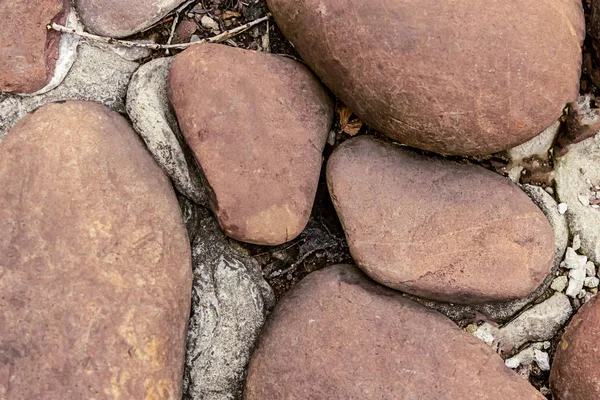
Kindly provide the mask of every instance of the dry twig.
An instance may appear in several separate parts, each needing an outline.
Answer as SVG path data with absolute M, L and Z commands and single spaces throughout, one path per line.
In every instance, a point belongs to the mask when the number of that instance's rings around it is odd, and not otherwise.
M 64 26 L 54 23 L 47 25 L 47 29 L 52 29 L 56 31 L 79 36 L 85 39 L 112 45 L 116 45 L 131 48 L 137 47 L 155 50 L 178 49 L 185 49 L 193 45 L 200 43 L 218 43 L 240 34 L 253 27 L 269 19 L 270 13 L 265 16 L 232 29 L 221 33 L 221 34 L 194 42 L 179 44 L 171 44 L 141 43 L 100 36 L 92 34 L 72 28 L 68 28 Z

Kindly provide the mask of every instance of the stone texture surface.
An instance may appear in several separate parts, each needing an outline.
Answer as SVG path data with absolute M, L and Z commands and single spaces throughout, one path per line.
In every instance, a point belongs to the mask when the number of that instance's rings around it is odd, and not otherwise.
M 394 139 L 409 145 L 442 153 L 467 155 L 491 153 L 513 147 L 535 137 L 560 117 L 565 104 L 577 99 L 581 64 L 581 45 L 586 32 L 583 11 L 580 0 L 549 0 L 543 8 L 528 0 L 506 2 L 501 0 L 480 0 L 465 2 L 430 0 L 376 0 L 372 1 L 310 0 L 295 2 L 284 0 L 266 0 L 279 27 L 307 63 L 331 90 L 365 122 Z
M 86 43 L 81 43 L 77 50 L 77 58 L 68 74 L 60 85 L 44 94 L 33 96 L 22 96 L 10 95 L 0 100 L 0 141 L 8 129 L 15 125 L 17 121 L 27 114 L 48 103 L 67 100 L 86 100 L 101 103 L 116 111 L 125 113 L 125 97 L 131 76 L 138 67 L 138 63 L 126 60 L 111 51 L 100 49 Z
M 274 301 L 273 291 L 261 275 L 260 267 L 254 259 L 238 254 L 233 246 L 222 233 L 212 213 L 208 210 L 197 206 L 185 199 L 181 199 L 182 208 L 192 243 L 193 268 L 194 276 L 192 303 L 192 312 L 188 332 L 186 366 L 184 385 L 184 399 L 195 400 L 220 400 L 240 398 L 246 373 L 246 368 L 256 339 L 263 325 L 268 311 L 272 308 Z
M 438 302 L 417 298 L 413 299 L 444 314 L 460 325 L 464 326 L 479 319 L 482 314 L 488 319 L 498 322 L 504 322 L 512 317 L 520 311 L 543 295 L 553 282 L 553 280 L 565 253 L 568 244 L 569 234 L 566 217 L 558 212 L 557 203 L 545 190 L 537 186 L 529 185 L 522 185 L 521 188 L 540 209 L 549 221 L 554 233 L 555 250 L 554 255 L 554 265 L 551 271 L 540 285 L 529 296 L 506 302 L 496 302 L 474 305 L 466 305 Z
M 57 32 L 47 30 L 46 25 L 53 22 L 65 25 L 70 6 L 69 0 L 44 0 L 38 1 L 18 0 L 0 2 L 0 39 L 0 91 L 26 93 L 33 93 L 43 88 L 53 77 L 55 66 L 59 57 L 59 51 L 61 35 Z
M 600 187 L 600 140 L 598 135 L 569 146 L 568 151 L 564 156 L 555 158 L 555 174 L 557 195 L 560 201 L 568 205 L 566 214 L 570 230 L 573 235 L 579 235 L 581 242 L 581 247 L 580 251 L 596 264 L 600 262 L 600 231 L 598 227 L 600 223 L 600 208 L 594 208 L 592 204 L 598 204 L 600 200 L 595 198 L 598 191 L 596 187 Z
M 597 356 L 600 351 L 600 309 L 599 298 L 597 295 L 584 305 L 573 318 L 569 324 L 555 353 L 550 378 L 551 389 L 555 399 L 560 400 L 584 400 L 600 398 L 600 370 L 597 363 Z
M 101 105 L 88 102 L 69 102 L 45 106 L 20 121 L 0 144 L 0 305 L 0 399 L 54 399 L 75 398 L 117 399 L 180 399 L 187 323 L 190 308 L 191 274 L 189 243 L 175 196 L 170 183 L 124 118 Z
M 537 288 L 551 271 L 554 257 L 554 239 L 552 229 L 545 216 L 518 187 L 500 176 L 478 166 L 466 165 L 424 156 L 379 139 L 363 136 L 348 141 L 339 146 L 328 160 L 327 181 L 333 201 L 345 231 L 351 253 L 359 266 L 371 277 L 382 284 L 421 297 L 455 303 L 476 303 L 511 300 L 527 296 Z
M 128 87 L 126 109 L 135 129 L 139 133 L 157 162 L 170 177 L 178 191 L 199 204 L 208 205 L 208 199 L 201 178 L 201 173 L 194 157 L 187 147 L 179 129 L 175 115 L 171 108 L 167 94 L 167 80 L 173 57 L 166 57 L 153 60 L 141 66 L 132 77 Z
M 155 23 L 168 13 L 185 1 L 183 0 L 131 0 L 127 1 L 117 0 L 74 0 L 75 6 L 87 30 L 93 33 L 105 36 L 116 37 L 125 37 L 139 32 Z
M 201 44 L 187 49 L 175 58 L 169 74 L 169 94 L 183 134 L 198 160 L 213 194 L 211 204 L 223 229 L 228 236 L 241 241 L 265 245 L 281 244 L 297 237 L 304 228 L 309 218 L 320 174 L 323 150 L 332 120 L 332 103 L 326 91 L 308 69 L 294 60 L 270 54 L 232 48 L 223 45 Z
M 314 272 L 299 283 L 277 304 L 260 338 L 251 360 L 244 395 L 246 400 L 265 399 L 463 399 L 471 398 L 484 399 L 512 398 L 517 399 L 544 399 L 542 395 L 526 382 L 505 367 L 503 361 L 488 347 L 477 339 L 461 331 L 449 320 L 438 313 L 404 298 L 399 294 L 374 283 L 355 267 L 339 265 Z

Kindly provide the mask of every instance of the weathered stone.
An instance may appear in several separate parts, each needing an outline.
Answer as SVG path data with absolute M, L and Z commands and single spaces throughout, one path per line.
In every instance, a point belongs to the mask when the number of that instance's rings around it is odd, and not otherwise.
M 246 400 L 287 398 L 308 399 L 492 399 L 503 398 L 526 399 L 544 399 L 535 389 L 504 366 L 500 357 L 477 339 L 459 329 L 449 320 L 438 313 L 404 298 L 400 294 L 372 282 L 355 267 L 339 265 L 314 272 L 299 283 L 278 303 L 265 327 L 252 356 L 244 395 Z
M 20 121 L 0 144 L 0 294 L 0 355 L 0 397 L 13 399 L 64 399 L 155 398 L 180 400 L 187 320 L 189 316 L 191 284 L 190 248 L 175 195 L 169 181 L 144 148 L 143 144 L 125 119 L 103 106 L 88 102 L 68 102 L 45 106 Z
M 90 32 L 101 35 L 113 37 L 125 37 L 139 32 L 155 23 L 179 5 L 185 0 L 131 0 L 127 1 L 117 0 L 74 0 L 74 3 L 83 23 Z
M 573 310 L 568 297 L 562 293 L 556 292 L 553 296 L 523 312 L 516 318 L 504 326 L 499 328 L 487 322 L 481 325 L 474 334 L 478 337 L 493 337 L 493 345 L 498 348 L 502 354 L 514 354 L 523 345 L 530 342 L 538 342 L 552 339 L 568 320 L 572 314 Z
M 596 189 L 600 184 L 600 136 L 596 135 L 581 142 L 569 146 L 568 151 L 564 156 L 555 158 L 555 173 L 557 196 L 561 202 L 568 204 L 566 214 L 570 230 L 573 235 L 579 235 L 581 242 L 581 247 L 580 251 L 596 264 L 600 263 L 600 221 L 600 209 L 593 207 L 590 201 L 597 205 L 600 200 L 595 198 Z
M 34 96 L 7 96 L 4 100 L 0 99 L 0 140 L 8 130 L 20 119 L 27 114 L 48 103 L 69 100 L 86 100 L 101 103 L 118 112 L 125 113 L 125 97 L 127 90 L 127 86 L 132 75 L 139 65 L 138 63 L 125 60 L 112 51 L 102 50 L 86 43 L 81 43 L 77 50 L 77 59 L 65 79 L 58 87 L 43 94 Z
M 70 3 L 66 0 L 43 0 L 39 1 L 19 0 L 5 1 L 0 3 L 0 39 L 0 91 L 26 93 L 33 93 L 42 89 L 52 80 L 61 51 L 61 34 L 55 31 L 46 29 L 46 25 L 54 22 L 65 25 L 70 8 Z
M 170 106 L 167 94 L 167 80 L 173 57 L 155 59 L 141 66 L 132 77 L 128 88 L 126 105 L 128 114 L 135 129 L 139 133 L 157 162 L 162 167 L 172 180 L 176 188 L 183 194 L 197 203 L 208 205 L 208 198 L 201 180 L 201 173 L 194 157 L 189 150 L 179 130 L 176 118 Z
M 600 351 L 600 299 L 596 296 L 586 303 L 573 318 L 566 329 L 561 341 L 556 350 L 550 376 L 550 384 L 555 400 L 583 400 L 600 398 L 600 370 L 597 363 L 597 355 Z
M 332 103 L 326 91 L 308 69 L 296 61 L 276 55 L 238 49 L 216 44 L 202 44 L 191 47 L 177 56 L 172 65 L 169 78 L 169 93 L 183 134 L 196 156 L 214 196 L 211 203 L 221 226 L 229 237 L 245 242 L 267 245 L 281 244 L 295 238 L 304 228 L 309 218 L 320 174 L 323 150 L 332 119 Z
M 181 200 L 184 215 L 192 242 L 192 251 L 194 278 L 192 302 L 192 311 L 188 334 L 185 379 L 184 380 L 184 398 L 191 400 L 209 400 L 238 399 L 241 394 L 246 373 L 246 369 L 255 341 L 274 302 L 273 292 L 261 275 L 260 268 L 255 260 L 236 253 L 233 247 L 222 233 L 212 213 L 204 208 L 193 205 L 190 201 Z
M 371 277 L 382 284 L 421 297 L 454 303 L 477 303 L 518 299 L 531 294 L 551 272 L 554 256 L 554 241 L 552 229 L 545 216 L 515 184 L 479 166 L 465 165 L 423 156 L 381 140 L 363 136 L 348 141 L 337 148 L 328 161 L 327 180 L 333 201 L 345 231 L 351 253 L 359 266 Z
M 307 63 L 331 90 L 365 122 L 394 139 L 412 146 L 443 153 L 468 155 L 490 153 L 514 147 L 536 136 L 560 117 L 565 104 L 577 99 L 581 66 L 581 45 L 586 32 L 583 11 L 580 0 L 551 0 L 546 8 L 527 0 L 506 2 L 502 0 L 457 2 L 433 0 L 376 0 L 367 2 L 359 0 L 309 0 L 298 2 L 283 0 L 266 0 L 279 27 Z

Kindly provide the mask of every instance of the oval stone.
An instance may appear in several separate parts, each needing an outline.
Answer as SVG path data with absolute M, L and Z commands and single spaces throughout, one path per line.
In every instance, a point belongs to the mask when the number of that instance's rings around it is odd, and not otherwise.
M 103 106 L 89 102 L 69 102 L 44 106 L 21 120 L 0 143 L 0 398 L 17 399 L 165 399 L 180 399 L 187 323 L 190 309 L 191 279 L 191 258 L 188 238 L 171 184 L 123 117 Z
M 384 285 L 422 297 L 443 301 L 468 304 L 515 299 L 527 296 L 541 283 L 551 270 L 554 256 L 554 238 L 552 228 L 541 210 L 512 182 L 484 168 L 425 156 L 386 141 L 367 136 L 362 136 L 343 143 L 334 151 L 327 164 L 327 182 L 332 199 L 345 231 L 350 251 L 357 264 L 371 277 Z
M 371 281 L 354 266 L 339 265 L 312 273 L 296 285 L 277 305 L 263 331 L 252 356 L 244 395 L 246 400 L 283 399 L 387 399 L 402 400 L 425 399 L 489 399 L 540 400 L 545 398 L 527 382 L 505 367 L 501 358 L 482 342 L 461 330 L 444 316 Z
M 213 195 L 211 205 L 225 234 L 237 240 L 262 245 L 277 245 L 291 240 L 298 236 L 307 224 L 315 197 L 322 164 L 322 154 L 332 121 L 333 104 L 326 90 L 308 68 L 294 60 L 275 55 L 214 44 L 201 44 L 188 49 L 177 56 L 173 62 L 169 77 L 169 94 L 183 134 L 200 165 Z
M 583 400 L 600 398 L 600 371 L 598 364 L 597 356 L 600 352 L 600 297 L 595 296 L 578 311 L 569 324 L 556 350 L 550 376 L 550 386 L 555 400 Z
M 333 92 L 367 123 L 393 139 L 412 146 L 445 154 L 475 155 L 496 152 L 526 142 L 547 128 L 561 116 L 565 104 L 575 100 L 578 96 L 581 59 L 581 46 L 585 33 L 583 12 L 580 0 L 549 0 L 542 6 L 529 0 L 473 0 L 469 1 L 411 0 L 307 0 L 299 2 L 284 0 L 267 0 L 279 27 L 307 63 Z

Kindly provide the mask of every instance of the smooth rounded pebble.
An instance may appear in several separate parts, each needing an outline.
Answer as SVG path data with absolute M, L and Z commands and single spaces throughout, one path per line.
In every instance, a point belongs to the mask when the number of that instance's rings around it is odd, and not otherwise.
M 74 4 L 84 24 L 89 32 L 100 35 L 112 37 L 122 37 L 129 36 L 142 31 L 142 30 L 151 26 L 179 5 L 185 1 L 183 0 L 74 0 Z
M 95 102 L 71 102 L 47 105 L 22 119 L 0 143 L 0 347 L 0 398 L 15 399 L 180 399 L 192 280 L 189 242 L 172 186 L 126 120 L 118 114 Z
M 462 331 L 448 319 L 436 312 L 403 297 L 397 293 L 374 283 L 354 266 L 338 265 L 311 274 L 299 283 L 278 303 L 265 326 L 251 359 L 244 395 L 245 400 L 284 399 L 392 399 L 396 400 L 433 399 L 453 400 L 460 399 L 543 399 L 544 397 L 527 382 L 505 367 L 501 358 L 490 348 L 476 338 Z
M 425 298 L 455 303 L 472 304 L 521 298 L 533 292 L 550 272 L 554 261 L 554 234 L 548 221 L 539 208 L 512 182 L 482 167 L 462 164 L 421 155 L 386 141 L 367 136 L 362 136 L 343 143 L 334 151 L 327 164 L 327 182 L 334 205 L 344 228 L 351 254 L 357 263 L 369 276 L 386 286 Z
M 497 152 L 523 143 L 542 132 L 561 116 L 566 103 L 577 100 L 582 57 L 581 47 L 585 34 L 585 22 L 580 0 L 547 0 L 543 6 L 529 0 L 460 0 L 308 0 L 297 2 L 286 0 L 266 0 L 279 27 L 301 56 L 330 89 L 365 122 L 393 139 L 412 146 L 445 154 L 475 155 Z
M 190 48 L 178 55 L 172 63 L 169 78 L 169 94 L 183 134 L 199 162 L 213 196 L 211 205 L 216 214 L 220 225 L 228 236 L 241 241 L 265 245 L 278 245 L 293 239 L 299 235 L 307 224 L 315 197 L 322 163 L 322 153 L 332 122 L 333 106 L 326 90 L 308 69 L 296 61 L 276 55 L 245 50 L 214 44 L 201 44 Z

